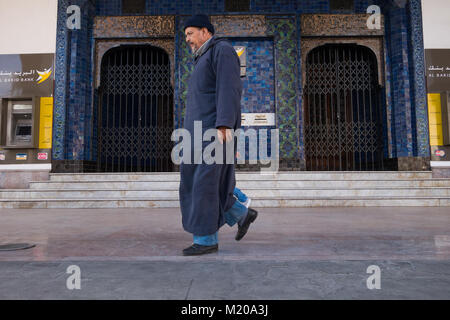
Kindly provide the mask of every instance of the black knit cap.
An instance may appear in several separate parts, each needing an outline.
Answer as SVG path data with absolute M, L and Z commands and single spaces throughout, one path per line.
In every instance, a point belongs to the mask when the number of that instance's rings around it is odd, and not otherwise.
M 198 15 L 194 15 L 187 20 L 184 26 L 184 30 L 189 27 L 197 27 L 201 28 L 204 27 L 208 29 L 213 35 L 214 33 L 214 26 L 211 24 L 207 15 L 199 14 Z

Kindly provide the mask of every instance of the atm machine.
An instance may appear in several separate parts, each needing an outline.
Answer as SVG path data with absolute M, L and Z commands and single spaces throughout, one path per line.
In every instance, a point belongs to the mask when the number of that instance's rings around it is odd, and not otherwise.
M 40 99 L 34 98 L 4 98 L 0 99 L 0 143 L 2 163 L 18 163 L 15 161 L 25 162 L 29 163 L 35 158 L 34 154 L 36 153 L 38 148 L 39 122 L 39 106 L 35 104 Z
M 14 100 L 8 102 L 7 119 L 7 132 L 6 136 L 7 140 L 6 147 L 34 147 L 33 122 L 34 115 L 32 101 L 30 100 L 22 100 L 12 101 Z

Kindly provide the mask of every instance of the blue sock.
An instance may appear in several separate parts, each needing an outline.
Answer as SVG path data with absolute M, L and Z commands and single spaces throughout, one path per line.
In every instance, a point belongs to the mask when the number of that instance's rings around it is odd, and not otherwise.
M 234 194 L 239 201 L 243 203 L 247 201 L 248 198 L 239 188 L 235 187 L 234 192 Z

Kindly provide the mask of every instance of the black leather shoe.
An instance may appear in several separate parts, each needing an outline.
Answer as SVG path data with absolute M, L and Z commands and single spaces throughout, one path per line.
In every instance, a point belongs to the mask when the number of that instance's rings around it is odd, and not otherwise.
M 254 222 L 257 217 L 258 213 L 257 211 L 251 208 L 248 208 L 248 212 L 246 217 L 244 221 L 240 227 L 238 224 L 238 230 L 236 235 L 235 240 L 239 241 L 240 240 L 244 237 L 247 232 L 249 227 L 252 222 Z
M 211 253 L 219 251 L 218 250 L 218 244 L 213 245 L 209 246 L 201 245 L 193 243 L 190 247 L 184 249 L 183 251 L 183 255 L 186 256 L 199 255 Z

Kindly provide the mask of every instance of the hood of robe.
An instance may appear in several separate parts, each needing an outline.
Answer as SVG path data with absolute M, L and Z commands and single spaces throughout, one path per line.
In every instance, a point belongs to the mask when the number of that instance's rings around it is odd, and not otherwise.
M 230 41 L 225 38 L 219 38 L 215 36 L 212 36 L 206 46 L 199 49 L 201 51 L 196 54 L 195 53 L 194 61 L 196 61 L 205 53 L 215 45 L 220 42 L 223 41 Z

